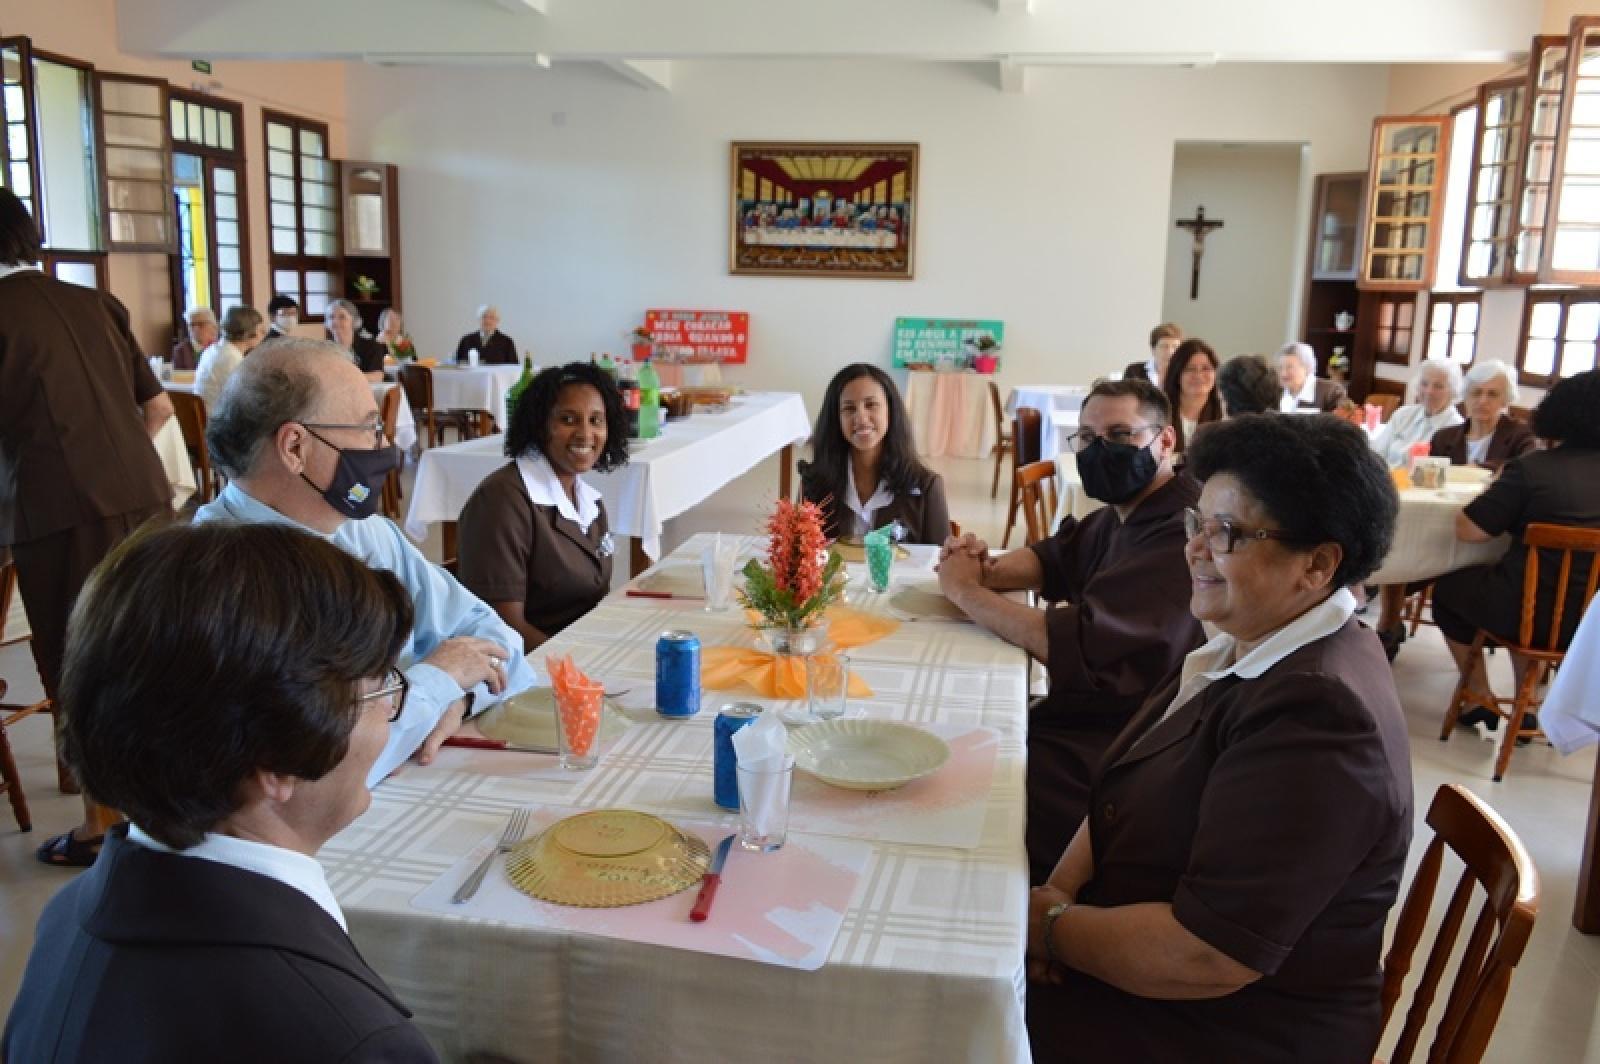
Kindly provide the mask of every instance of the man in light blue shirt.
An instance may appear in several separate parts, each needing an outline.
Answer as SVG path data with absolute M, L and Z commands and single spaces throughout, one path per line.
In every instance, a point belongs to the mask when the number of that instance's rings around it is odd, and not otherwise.
M 412 594 L 416 613 L 415 626 L 399 660 L 411 686 L 402 717 L 391 726 L 387 745 L 368 775 L 370 788 L 414 755 L 425 765 L 464 719 L 496 700 L 532 686 L 535 675 L 524 659 L 522 639 L 492 609 L 422 555 L 390 519 L 373 515 L 386 475 L 402 458 L 383 438 L 380 414 L 369 383 L 341 349 L 324 341 L 293 339 L 262 346 L 233 374 L 206 430 L 211 459 L 232 478 L 216 499 L 198 509 L 196 521 L 280 522 L 296 525 L 323 536 L 376 569 L 390 570 Z

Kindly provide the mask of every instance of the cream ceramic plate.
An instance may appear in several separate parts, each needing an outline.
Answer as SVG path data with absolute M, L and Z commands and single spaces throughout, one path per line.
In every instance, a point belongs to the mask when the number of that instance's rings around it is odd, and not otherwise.
M 852 790 L 877 791 L 892 789 L 938 770 L 949 758 L 949 748 L 943 740 L 915 727 L 902 723 L 868 719 L 819 722 L 791 733 L 788 744 L 798 767 L 828 784 Z

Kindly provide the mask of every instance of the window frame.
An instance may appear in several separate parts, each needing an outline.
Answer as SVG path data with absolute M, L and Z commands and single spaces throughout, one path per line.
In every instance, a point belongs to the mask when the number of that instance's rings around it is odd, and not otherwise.
M 1562 87 L 1552 174 L 1547 200 L 1544 233 L 1539 264 L 1539 277 L 1541 281 L 1557 284 L 1592 285 L 1600 284 L 1600 262 L 1592 269 L 1556 269 L 1554 261 L 1557 238 L 1560 230 L 1561 205 L 1578 86 L 1582 80 L 1581 62 L 1586 38 L 1592 37 L 1600 41 L 1600 15 L 1574 16 L 1570 22 L 1571 32 L 1568 39 L 1566 69 Z M 1600 239 L 1600 228 L 1596 228 L 1597 239 Z
M 1452 115 L 1429 114 L 1425 115 L 1382 115 L 1374 119 L 1368 159 L 1368 172 L 1361 221 L 1361 242 L 1362 256 L 1358 272 L 1357 287 L 1362 290 L 1382 292 L 1418 292 L 1430 289 L 1433 285 L 1444 205 L 1454 120 Z M 1431 198 L 1429 212 L 1418 220 L 1409 215 L 1382 217 L 1418 224 L 1425 226 L 1426 236 L 1422 249 L 1380 247 L 1376 240 L 1377 210 L 1380 197 L 1386 188 L 1413 188 L 1422 186 L 1402 185 L 1384 186 L 1379 183 L 1379 160 L 1381 152 L 1387 130 L 1392 127 L 1433 125 L 1436 131 L 1436 142 L 1432 152 L 1435 180 L 1426 187 Z M 1371 269 L 1376 258 L 1420 249 L 1422 266 L 1419 276 L 1413 279 L 1373 278 Z
M 201 93 L 173 88 L 169 90 L 167 127 L 171 129 L 170 108 L 174 101 L 230 112 L 234 123 L 234 149 L 227 149 L 189 140 L 172 138 L 173 176 L 171 195 L 176 193 L 176 154 L 200 157 L 206 185 L 205 208 L 207 235 L 214 252 L 218 246 L 216 236 L 217 229 L 215 171 L 219 165 L 235 173 L 238 214 L 241 292 L 239 299 L 241 305 L 253 305 L 251 248 L 248 212 L 248 162 L 245 150 L 244 108 L 241 103 Z M 188 308 L 179 305 L 183 300 L 181 233 L 175 225 L 172 259 L 172 296 L 175 321 L 181 323 Z M 211 308 L 220 318 L 222 314 L 221 267 L 217 255 L 213 253 L 209 266 L 212 296 Z
M 56 266 L 66 263 L 89 265 L 95 269 L 96 277 L 96 288 L 103 292 L 110 293 L 108 262 L 108 253 L 104 251 L 71 251 L 42 249 L 40 263 L 41 271 L 52 277 L 56 277 Z
M 20 121 L 29 154 L 27 160 L 30 186 L 28 197 L 19 197 L 35 219 L 42 240 L 48 240 L 42 208 L 42 174 L 39 155 L 32 43 L 28 36 L 0 36 L 0 50 L 15 48 L 18 53 L 20 74 L 19 79 L 23 109 Z M 0 86 L 0 168 L 0 186 L 13 190 L 9 175 L 12 161 L 9 150 L 9 138 L 5 127 L 18 121 L 6 113 L 3 97 L 3 86 Z
M 1509 274 L 1514 255 L 1519 185 L 1522 163 L 1523 130 L 1529 117 L 1524 108 L 1528 86 L 1526 76 L 1492 80 L 1479 85 L 1473 147 L 1457 283 L 1461 288 L 1500 288 L 1510 285 Z M 1473 236 L 1475 216 L 1479 208 L 1501 204 L 1504 232 L 1502 236 L 1491 235 L 1485 242 L 1492 245 L 1503 242 L 1502 258 L 1498 266 L 1482 276 L 1473 276 L 1468 273 L 1472 247 L 1476 242 Z M 1517 93 L 1507 110 L 1515 115 L 1515 121 L 1496 128 L 1505 129 L 1505 154 L 1498 160 L 1485 164 L 1482 154 L 1490 99 L 1496 94 Z M 1479 181 L 1484 165 L 1504 167 L 1503 200 L 1479 201 Z
M 1423 359 L 1438 357 L 1448 361 L 1453 361 L 1448 348 L 1453 345 L 1454 336 L 1466 335 L 1455 328 L 1460 306 L 1466 304 L 1475 305 L 1478 309 L 1471 332 L 1473 339 L 1473 357 L 1465 363 L 1456 362 L 1465 371 L 1477 361 L 1477 339 L 1482 322 L 1481 291 L 1436 291 L 1430 292 L 1427 316 L 1424 330 Z M 1450 328 L 1446 331 L 1451 338 L 1443 355 L 1436 355 L 1433 349 L 1433 338 L 1436 331 L 1433 326 L 1435 308 L 1444 305 L 1452 306 Z
M 1550 182 L 1538 182 L 1546 187 L 1545 211 L 1535 213 L 1526 210 L 1533 141 L 1548 139 L 1536 133 L 1534 119 L 1540 93 L 1539 74 L 1545 54 L 1557 49 L 1566 50 L 1568 36 L 1540 35 L 1533 38 L 1529 53 L 1523 104 L 1525 111 L 1511 231 L 1511 256 L 1507 263 L 1507 280 L 1510 285 L 1525 288 L 1537 283 L 1548 233 L 1549 207 L 1549 192 L 1556 175 L 1554 157 Z M 1540 248 L 1530 265 L 1519 252 L 1525 232 L 1539 231 Z M 1559 142 L 1561 98 L 1565 96 L 1566 67 L 1563 67 L 1561 90 L 1556 94 L 1557 108 L 1555 141 Z M 1537 217 L 1537 225 L 1524 223 L 1524 215 Z
M 289 294 L 300 304 L 301 321 L 319 323 L 325 319 L 323 314 L 310 312 L 307 307 L 306 276 L 309 272 L 326 273 L 330 278 L 327 299 L 337 298 L 343 291 L 343 221 L 338 162 L 331 156 L 331 140 L 327 123 L 284 112 L 262 108 L 263 173 L 266 186 L 269 279 L 274 295 L 281 293 L 276 277 L 281 272 L 295 272 L 298 276 L 298 290 Z M 328 257 L 307 254 L 301 162 L 300 137 L 302 131 L 316 132 L 322 137 L 325 161 L 335 168 L 332 202 L 328 209 L 335 214 L 333 236 L 336 246 L 335 255 Z M 274 124 L 288 126 L 293 132 L 293 168 L 295 227 L 297 253 L 291 255 L 275 251 L 272 242 L 273 225 L 271 213 L 274 200 L 272 194 L 271 152 L 269 127 Z
M 100 220 L 103 246 L 111 252 L 151 252 L 172 253 L 176 246 L 177 238 L 170 206 L 170 199 L 174 185 L 173 153 L 168 116 L 168 81 L 160 78 L 105 71 L 93 73 L 93 97 L 96 150 L 99 158 L 99 179 L 101 198 Z M 106 115 L 101 87 L 104 82 L 119 82 L 154 86 L 160 94 L 159 120 L 162 136 L 161 152 L 163 164 L 163 213 L 167 232 L 165 241 L 119 241 L 114 238 L 111 220 L 114 209 L 111 200 L 111 184 L 113 180 L 143 180 L 119 177 L 114 179 L 109 171 L 106 135 Z M 152 215 L 157 212 L 138 211 L 129 213 Z
M 1404 366 L 1409 366 L 1416 342 L 1417 318 L 1415 293 L 1407 291 L 1380 291 L 1374 293 L 1371 310 L 1372 330 L 1372 352 L 1374 363 Z M 1391 303 L 1395 308 L 1393 322 L 1387 326 L 1382 325 L 1382 307 Z M 1406 335 L 1406 346 L 1404 352 L 1393 346 L 1393 339 L 1404 328 Z M 1403 308 L 1410 308 L 1410 322 L 1403 326 L 1398 324 Z M 1386 330 L 1391 339 L 1389 348 L 1384 347 L 1380 337 Z
M 1524 302 L 1516 359 L 1519 383 L 1546 390 L 1561 379 L 1562 348 L 1570 309 L 1573 303 L 1593 303 L 1600 306 L 1600 286 L 1581 288 L 1551 289 L 1530 289 Z M 1535 305 L 1557 303 L 1561 308 L 1557 326 L 1556 351 L 1551 373 L 1547 375 L 1530 373 L 1525 367 L 1529 336 Z M 1600 367 L 1600 335 L 1592 342 L 1595 349 L 1595 363 L 1590 368 Z

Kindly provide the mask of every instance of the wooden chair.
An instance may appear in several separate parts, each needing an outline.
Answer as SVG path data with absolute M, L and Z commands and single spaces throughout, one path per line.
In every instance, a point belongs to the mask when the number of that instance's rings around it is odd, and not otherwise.
M 1493 810 L 1459 785 L 1445 784 L 1438 789 L 1425 819 L 1435 834 L 1423 856 L 1402 907 L 1384 967 L 1382 998 L 1385 1029 L 1401 994 L 1438 885 L 1444 848 L 1448 847 L 1466 866 L 1445 912 L 1414 995 L 1392 1057 L 1392 1064 L 1408 1064 L 1416 1049 L 1475 888 L 1481 885 L 1486 897 L 1465 947 L 1428 1055 L 1428 1061 L 1472 1063 L 1482 1059 L 1506 997 L 1513 972 L 1528 943 L 1539 908 L 1539 876 L 1520 839 Z
M 455 428 L 461 441 L 474 437 L 479 421 L 477 415 L 462 411 L 440 411 L 435 409 L 432 372 L 429 367 L 406 363 L 399 368 L 399 380 L 418 423 L 426 427 L 427 447 L 435 447 L 446 429 Z
M 1013 476 L 1006 528 L 1002 541 L 1002 549 L 1008 546 L 1010 535 L 1015 524 L 1021 501 L 1019 495 L 1016 474 L 1024 466 L 1041 460 L 1042 416 L 1038 410 L 1030 407 L 1019 407 L 1015 413 L 1012 450 L 1013 464 Z
M 1387 422 L 1400 404 L 1401 397 L 1390 393 L 1374 393 L 1367 396 L 1366 403 L 1379 407 L 1382 412 L 1382 421 Z
M 394 445 L 402 391 L 401 387 L 394 387 L 385 392 L 380 408 L 382 422 L 385 438 L 390 445 Z M 401 496 L 400 469 L 394 469 L 389 472 L 383 485 L 381 508 L 383 514 L 394 520 L 400 520 L 400 504 Z
M 1408 594 L 1403 601 L 1399 615 L 1399 623 L 1408 628 L 1407 637 L 1414 638 L 1421 625 L 1434 625 L 1431 614 L 1431 602 L 1434 584 L 1430 581 L 1418 590 Z
M 1025 520 L 1026 545 L 1031 545 L 1049 536 L 1056 505 L 1055 479 L 1056 463 L 1052 459 L 1027 464 L 1015 471 L 1016 487 Z
M 31 818 L 22 788 L 18 770 L 6 731 L 5 722 L 0 721 L 0 792 L 7 794 L 21 832 L 31 832 Z M 0 678 L 0 698 L 3 698 L 7 688 L 6 682 Z
M 31 636 L 4 637 L 4 621 L 9 615 L 16 583 L 15 569 L 8 549 L 0 549 L 0 648 L 30 641 Z M 49 696 L 29 704 L 4 702 L 3 698 L 7 684 L 0 679 L 0 731 L 31 715 L 42 713 L 54 715 L 54 705 Z M 74 776 L 65 764 L 57 740 L 56 755 L 59 789 L 66 794 L 77 794 L 79 789 Z M 8 740 L 4 750 L 0 750 L 0 758 L 10 760 Z M 17 807 L 21 792 L 20 787 L 13 793 L 13 808 Z M 24 803 L 18 819 L 27 811 Z
M 204 402 L 200 397 L 181 391 L 166 392 L 173 404 L 175 414 L 195 473 L 197 487 L 196 500 L 202 504 L 213 499 L 220 485 L 221 473 L 213 471 L 206 442 L 207 413 Z
M 1515 696 L 1505 699 L 1475 688 L 1470 681 L 1471 667 L 1460 676 L 1439 738 L 1447 741 L 1462 713 L 1472 705 L 1482 705 L 1508 721 L 1495 766 L 1494 782 L 1501 781 L 1519 738 L 1543 738 L 1538 728 L 1523 728 L 1524 716 L 1535 708 L 1534 694 L 1551 669 L 1562 661 L 1566 652 L 1558 648 L 1574 566 L 1574 556 L 1588 556 L 1588 575 L 1577 610 L 1580 616 L 1595 595 L 1600 576 L 1600 530 L 1538 523 L 1528 525 L 1522 540 L 1528 549 L 1524 572 L 1521 623 L 1516 641 L 1501 640 L 1479 627 L 1472 644 L 1469 662 L 1478 660 L 1486 643 L 1503 644 L 1510 654 L 1519 676 Z M 1538 598 L 1541 552 L 1559 551 L 1557 595 L 1541 610 Z M 1540 644 L 1533 643 L 1541 613 L 1550 613 L 1547 635 Z
M 1004 457 L 1013 451 L 1013 436 L 1006 431 L 1002 402 L 997 384 L 990 379 L 988 387 L 995 424 L 996 440 L 992 452 L 994 456 L 994 469 L 992 481 L 991 498 L 997 497 L 999 477 Z

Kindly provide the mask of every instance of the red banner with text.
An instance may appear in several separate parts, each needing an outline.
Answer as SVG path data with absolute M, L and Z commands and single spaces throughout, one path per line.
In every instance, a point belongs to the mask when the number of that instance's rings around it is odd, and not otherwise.
M 646 311 L 645 328 L 655 341 L 657 357 L 675 362 L 737 364 L 746 364 L 748 352 L 748 312 L 734 312 L 652 309 Z

